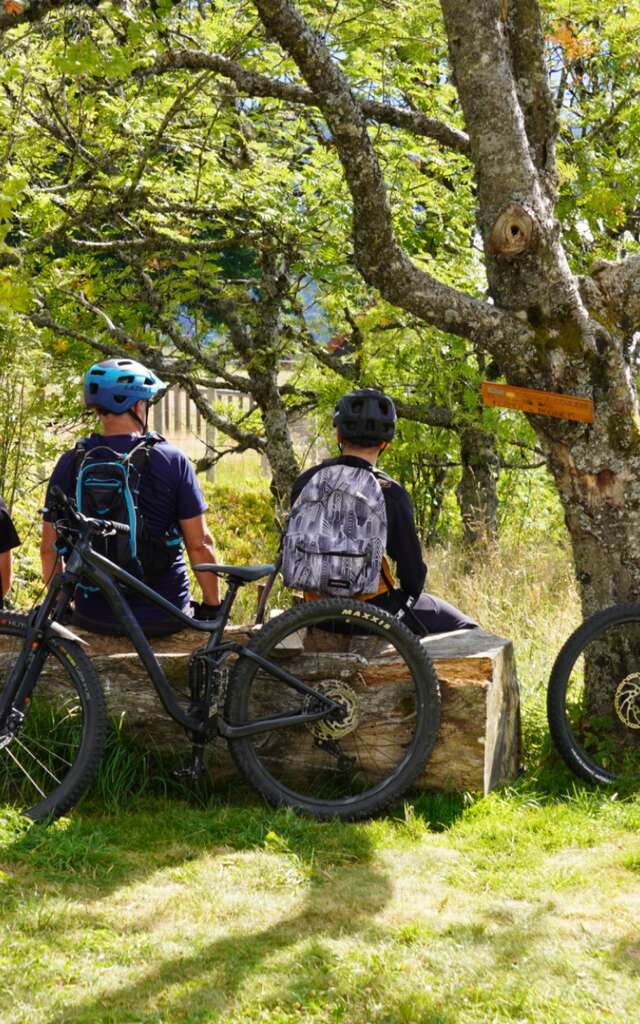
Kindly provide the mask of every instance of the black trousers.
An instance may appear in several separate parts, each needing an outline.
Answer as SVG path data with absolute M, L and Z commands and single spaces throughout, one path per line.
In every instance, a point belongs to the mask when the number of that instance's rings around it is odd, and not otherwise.
M 447 632 L 466 629 L 479 628 L 479 624 L 470 617 L 454 606 L 442 599 L 424 592 L 417 600 L 410 610 L 403 610 L 401 617 L 403 622 L 410 630 L 418 635 Z M 395 614 L 400 610 L 401 604 L 397 596 L 392 593 L 373 598 L 371 602 Z

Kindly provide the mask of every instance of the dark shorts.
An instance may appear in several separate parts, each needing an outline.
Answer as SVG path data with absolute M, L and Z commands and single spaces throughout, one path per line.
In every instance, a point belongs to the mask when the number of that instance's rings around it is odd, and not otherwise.
M 71 624 L 87 631 L 102 635 L 117 636 L 123 636 L 127 635 L 124 629 L 116 622 L 99 622 L 86 617 L 78 612 L 74 612 L 71 618 Z M 187 628 L 175 619 L 156 623 L 152 625 L 139 623 L 145 636 L 152 638 L 171 635 L 181 631 Z

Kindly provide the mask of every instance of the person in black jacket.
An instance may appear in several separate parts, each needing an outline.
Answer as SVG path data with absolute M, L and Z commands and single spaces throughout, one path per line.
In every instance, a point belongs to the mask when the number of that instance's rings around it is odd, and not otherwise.
M 20 545 L 20 540 L 7 508 L 1 496 L 0 498 L 0 608 L 4 598 L 10 587 L 12 579 L 12 549 Z
M 342 397 L 336 405 L 333 420 L 341 453 L 303 472 L 294 483 L 291 496 L 292 506 L 309 480 L 321 469 L 334 464 L 369 469 L 376 474 L 384 496 L 387 516 L 387 554 L 396 566 L 396 581 L 386 556 L 383 562 L 380 586 L 376 594 L 365 595 L 365 599 L 401 617 L 407 626 L 415 633 L 439 633 L 463 629 L 477 628 L 478 623 L 457 608 L 440 598 L 423 592 L 427 571 L 415 525 L 411 501 L 407 492 L 399 483 L 375 467 L 378 458 L 393 438 L 397 418 L 393 401 L 380 390 L 366 388 L 351 392 Z

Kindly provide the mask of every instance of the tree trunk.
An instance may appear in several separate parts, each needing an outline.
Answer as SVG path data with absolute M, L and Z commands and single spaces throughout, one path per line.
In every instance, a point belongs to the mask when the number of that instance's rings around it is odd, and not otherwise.
M 462 466 L 462 476 L 456 489 L 456 493 L 463 524 L 463 537 L 465 545 L 472 545 L 478 542 L 488 542 L 497 540 L 497 485 L 499 461 L 495 446 L 495 436 L 476 424 L 468 424 L 462 430 L 460 436 L 460 451 Z
M 272 472 L 272 490 L 279 510 L 288 508 L 291 489 L 299 471 L 291 434 L 287 409 L 278 386 L 278 375 L 284 348 L 283 337 L 283 307 L 289 296 L 290 284 L 286 257 L 266 238 L 261 253 L 261 295 L 256 310 L 256 322 L 251 326 L 240 321 L 234 307 L 227 301 L 218 302 L 218 306 L 230 331 L 230 340 L 246 371 L 251 385 L 251 394 L 261 413 L 266 441 L 264 451 Z
M 538 435 L 548 454 L 548 459 L 562 502 L 571 544 L 584 619 L 613 603 L 640 602 L 640 434 L 637 423 L 635 384 L 629 375 L 627 395 L 610 386 L 596 391 L 597 413 L 594 425 L 582 430 L 561 425 L 556 432 L 547 426 L 538 428 Z M 621 663 L 621 651 L 591 648 L 585 667 L 585 689 L 589 708 L 596 713 L 610 713 L 616 688 L 627 673 L 627 665 Z M 640 644 L 632 653 L 635 667 L 640 663 Z
M 277 367 L 267 381 L 253 384 L 254 397 L 261 410 L 266 441 L 265 452 L 272 474 L 271 488 L 278 509 L 283 510 L 288 507 L 293 484 L 299 473 L 299 468 L 293 445 L 286 408 L 277 388 Z

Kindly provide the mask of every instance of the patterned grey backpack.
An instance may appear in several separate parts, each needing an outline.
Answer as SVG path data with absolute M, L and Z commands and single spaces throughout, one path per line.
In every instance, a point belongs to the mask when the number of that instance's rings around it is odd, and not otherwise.
M 288 520 L 283 539 L 282 568 L 285 585 L 292 588 L 318 592 L 325 595 L 346 597 L 376 592 L 378 588 L 387 536 L 387 518 L 383 492 L 373 470 L 342 465 L 323 467 L 307 482 L 297 499 Z

